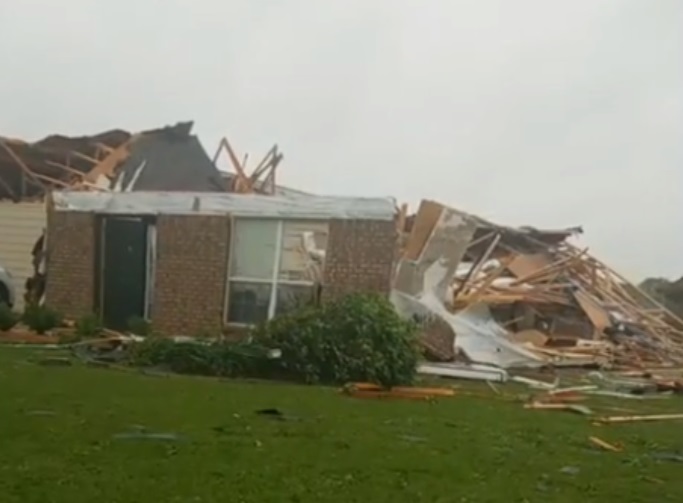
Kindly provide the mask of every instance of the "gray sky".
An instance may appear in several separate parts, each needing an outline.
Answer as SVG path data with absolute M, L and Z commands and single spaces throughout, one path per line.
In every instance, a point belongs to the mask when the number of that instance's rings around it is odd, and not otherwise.
M 656 275 L 680 277 L 683 271 L 683 1 L 679 0 L 230 0 L 119 0 L 113 3 L 88 0 L 23 0 L 0 3 L 0 100 L 0 134 L 35 139 L 51 133 L 85 134 L 116 127 L 137 130 L 193 118 L 205 147 L 212 153 L 220 136 L 227 135 L 240 152 L 249 151 L 253 162 L 277 141 L 286 157 L 278 173 L 282 184 L 321 193 L 359 195 L 389 195 L 414 204 L 428 197 L 506 224 L 557 227 L 583 224 L 586 232 L 583 241 L 597 255 L 633 279 Z

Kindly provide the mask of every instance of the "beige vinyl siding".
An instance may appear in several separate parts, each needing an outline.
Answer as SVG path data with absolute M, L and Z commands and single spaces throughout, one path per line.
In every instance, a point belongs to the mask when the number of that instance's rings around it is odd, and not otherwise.
M 23 307 L 23 299 L 25 280 L 33 274 L 31 250 L 46 225 L 46 211 L 44 202 L 26 202 L 14 203 L 0 200 L 0 263 L 13 274 L 16 297 L 16 307 L 20 309 Z

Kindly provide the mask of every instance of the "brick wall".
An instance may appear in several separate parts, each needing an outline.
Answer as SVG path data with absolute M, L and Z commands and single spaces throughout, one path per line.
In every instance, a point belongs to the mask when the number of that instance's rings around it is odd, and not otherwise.
M 47 275 L 45 299 L 46 304 L 70 318 L 76 318 L 93 312 L 95 281 L 95 260 L 96 232 L 95 215 L 87 212 L 57 211 L 52 210 L 48 212 L 47 239 L 48 252 L 47 259 Z
M 157 222 L 157 260 L 151 318 L 154 328 L 167 335 L 195 335 L 202 331 L 211 331 L 215 333 L 222 328 L 227 260 L 229 249 L 230 220 L 228 216 L 186 215 L 159 215 Z
M 391 221 L 361 220 L 330 220 L 328 245 L 326 252 L 323 286 L 323 298 L 328 299 L 354 292 L 372 292 L 388 294 L 390 290 L 396 251 L 397 237 L 395 223 Z

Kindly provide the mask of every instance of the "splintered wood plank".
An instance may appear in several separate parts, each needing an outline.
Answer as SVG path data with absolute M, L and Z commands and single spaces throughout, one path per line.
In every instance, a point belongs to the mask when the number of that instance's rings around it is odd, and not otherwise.
M 405 247 L 404 258 L 410 260 L 414 261 L 418 260 L 436 224 L 441 216 L 444 206 L 433 201 L 422 200 L 415 218 L 411 232 Z

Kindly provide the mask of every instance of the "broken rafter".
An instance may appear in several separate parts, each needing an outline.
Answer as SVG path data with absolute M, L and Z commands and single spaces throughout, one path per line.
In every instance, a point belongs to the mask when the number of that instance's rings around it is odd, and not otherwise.
M 39 179 L 36 175 L 26 164 L 9 146 L 6 141 L 0 139 L 0 145 L 8 154 L 30 179 L 35 182 L 38 186 L 44 190 L 46 187 L 41 183 Z
M 70 154 L 71 155 L 87 161 L 91 163 L 96 165 L 100 162 L 98 159 L 88 156 L 80 152 L 76 151 L 71 151 Z
M 51 184 L 60 186 L 64 188 L 70 187 L 71 185 L 70 183 L 50 177 L 46 175 L 39 174 L 35 174 L 35 176 L 41 180 L 45 180 L 45 181 L 50 183 Z
M 131 145 L 141 137 L 143 133 L 132 135 L 129 139 L 112 151 L 106 157 L 100 161 L 96 161 L 96 165 L 86 174 L 85 180 L 91 183 L 96 183 L 100 176 L 104 176 L 111 179 L 114 176 L 116 168 L 129 157 Z
M 86 177 L 86 174 L 75 169 L 65 164 L 59 163 L 52 161 L 45 161 L 46 164 L 63 170 L 82 179 Z
M 501 233 L 494 233 L 492 234 L 486 234 L 492 238 L 487 247 L 476 260 L 472 267 L 468 270 L 467 274 L 453 294 L 453 299 L 457 299 L 459 295 L 466 294 L 469 289 L 471 280 L 477 277 L 483 265 L 496 247 L 501 239 Z
M 256 181 L 268 168 L 273 162 L 273 161 L 277 156 L 277 145 L 274 145 L 266 154 L 264 157 L 254 170 L 251 176 L 252 181 Z
M 218 148 L 214 157 L 214 163 L 215 165 L 221 152 L 224 148 L 236 172 L 237 176 L 232 182 L 232 191 L 240 193 L 247 193 L 252 191 L 252 187 L 250 181 L 245 172 L 243 166 L 240 162 L 226 137 L 224 137 L 220 140 Z

